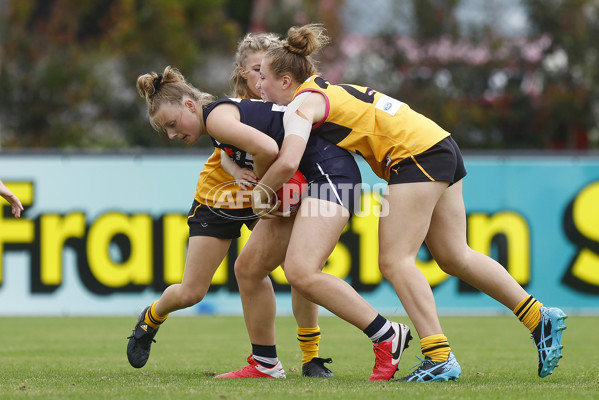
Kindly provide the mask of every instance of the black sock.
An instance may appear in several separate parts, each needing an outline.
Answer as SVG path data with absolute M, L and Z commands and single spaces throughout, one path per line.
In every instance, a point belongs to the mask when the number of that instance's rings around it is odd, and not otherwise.
M 394 335 L 394 331 L 392 327 L 390 322 L 379 314 L 363 332 L 375 343 L 385 342 Z
M 276 345 L 270 346 L 258 345 L 252 344 L 252 351 L 253 357 L 258 363 L 267 368 L 272 368 L 278 363 L 278 359 L 276 349 Z

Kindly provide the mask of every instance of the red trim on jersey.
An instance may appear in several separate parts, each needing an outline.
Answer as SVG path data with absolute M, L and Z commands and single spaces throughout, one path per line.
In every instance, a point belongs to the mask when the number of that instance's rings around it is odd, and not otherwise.
M 316 129 L 317 128 L 325 122 L 328 117 L 330 109 L 330 103 L 328 98 L 325 93 L 317 89 L 311 88 L 306 88 L 297 93 L 294 97 L 294 98 L 298 96 L 300 94 L 304 92 L 316 92 L 321 94 L 325 99 L 326 106 L 325 110 L 325 114 L 322 120 L 321 120 L 312 126 L 312 130 Z

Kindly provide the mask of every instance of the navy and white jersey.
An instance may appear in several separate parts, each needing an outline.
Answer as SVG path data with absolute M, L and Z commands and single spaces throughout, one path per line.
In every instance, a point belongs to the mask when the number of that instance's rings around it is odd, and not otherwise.
M 274 139 L 280 150 L 284 138 L 283 115 L 286 107 L 267 102 L 261 100 L 232 98 L 226 98 L 207 104 L 203 109 L 204 123 L 213 109 L 220 104 L 227 103 L 235 104 L 238 108 L 240 113 L 240 122 L 253 127 Z M 317 162 L 341 156 L 347 156 L 349 152 L 316 135 L 311 135 L 306 147 L 299 170 L 308 178 L 304 172 L 305 167 L 313 166 Z M 253 169 L 253 161 L 252 156 L 243 150 L 229 144 L 223 143 L 211 138 L 215 147 L 220 148 L 226 152 L 236 164 L 243 168 Z M 308 162 L 309 166 L 304 164 Z
M 329 201 L 339 204 L 353 212 L 355 204 L 359 204 L 361 177 L 359 169 L 352 154 L 318 135 L 311 135 L 308 141 L 298 169 L 304 176 L 309 184 L 307 196 Z M 203 109 L 204 123 L 212 110 L 220 104 L 227 103 L 235 104 L 239 108 L 241 122 L 255 128 L 274 139 L 280 150 L 284 138 L 283 115 L 286 107 L 258 100 L 227 98 L 206 105 Z M 213 145 L 224 150 L 241 168 L 253 168 L 253 158 L 243 150 L 231 145 L 219 142 L 212 137 Z
M 209 115 L 215 107 L 224 103 L 231 103 L 237 105 L 240 115 L 240 121 L 245 124 L 253 127 L 269 136 L 275 140 L 280 149 L 284 136 L 284 130 L 282 122 L 282 118 L 285 108 L 284 106 L 279 106 L 273 103 L 266 103 L 261 100 L 232 98 L 225 98 L 206 105 L 203 109 L 204 124 Z M 227 153 L 237 165 L 243 168 L 253 169 L 253 163 L 252 156 L 243 150 L 226 143 L 222 143 L 211 137 L 214 146 L 221 149 Z

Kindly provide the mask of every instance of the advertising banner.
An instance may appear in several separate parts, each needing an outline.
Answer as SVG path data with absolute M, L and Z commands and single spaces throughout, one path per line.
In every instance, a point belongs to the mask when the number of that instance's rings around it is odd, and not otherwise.
M 188 235 L 187 214 L 192 203 L 198 177 L 208 155 L 185 152 L 180 154 L 0 154 L 0 178 L 21 200 L 25 208 L 23 218 L 13 219 L 7 202 L 0 199 L 0 316 L 59 315 L 133 315 L 157 299 L 168 285 L 180 282 L 183 273 Z M 548 306 L 558 306 L 571 313 L 599 314 L 599 158 L 585 157 L 513 156 L 476 156 L 465 154 L 468 174 L 464 181 L 464 198 L 467 215 L 467 239 L 471 247 L 498 260 L 526 290 Z M 378 267 L 378 216 L 386 185 L 373 174 L 366 163 L 359 159 L 364 184 L 361 211 L 350 220 L 324 270 L 345 279 L 383 315 L 404 314 L 403 309 L 393 289 L 382 277 Z M 510 311 L 494 300 L 461 281 L 442 272 L 423 246 L 417 263 L 433 289 L 440 314 L 495 314 Z M 205 313 L 241 315 L 242 311 L 233 269 L 234 259 L 251 233 L 245 230 L 240 239 L 234 240 L 228 255 L 213 278 L 210 292 L 199 305 L 177 312 L 184 314 Z M 291 314 L 290 287 L 279 267 L 272 275 L 277 297 L 278 314 Z

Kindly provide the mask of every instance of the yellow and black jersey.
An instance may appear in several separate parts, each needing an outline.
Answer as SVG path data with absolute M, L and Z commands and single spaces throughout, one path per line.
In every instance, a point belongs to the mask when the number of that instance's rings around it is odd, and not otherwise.
M 210 194 L 211 189 L 228 182 L 231 182 L 235 179 L 225 171 L 221 164 L 221 148 L 216 148 L 205 164 L 200 174 L 197 184 L 194 198 L 200 203 L 212 207 L 216 206 L 214 200 Z M 235 201 L 229 202 L 236 208 L 246 208 L 251 207 L 251 202 L 245 191 L 245 195 L 237 196 L 242 189 L 236 185 L 227 185 L 231 198 Z M 232 208 L 233 206 L 225 206 L 218 204 L 222 208 Z
M 320 76 L 314 75 L 301 84 L 296 91 L 294 97 L 303 92 L 310 91 L 320 92 L 324 97 L 326 102 L 325 118 L 312 126 L 312 132 L 321 136 L 340 147 L 361 155 L 369 164 L 377 176 L 389 181 L 390 167 L 407 158 L 423 152 L 450 135 L 433 121 L 414 111 L 406 104 L 370 88 L 345 84 L 331 84 Z

